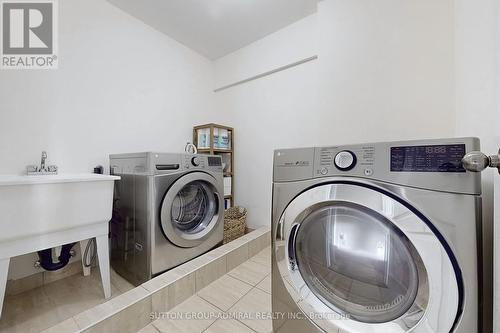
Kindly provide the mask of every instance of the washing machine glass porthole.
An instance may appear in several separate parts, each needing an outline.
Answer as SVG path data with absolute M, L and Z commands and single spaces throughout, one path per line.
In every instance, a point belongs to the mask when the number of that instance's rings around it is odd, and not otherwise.
M 211 222 L 217 212 L 217 199 L 211 187 L 211 185 L 203 181 L 194 181 L 187 184 L 180 190 L 172 201 L 171 214 L 172 223 L 179 231 L 187 233 L 197 233 L 203 231 Z
M 427 277 L 423 263 L 416 250 L 407 237 L 382 215 L 368 208 L 349 202 L 336 202 L 317 207 L 301 222 L 296 235 L 295 247 L 297 263 L 300 274 L 311 291 L 325 304 L 334 310 L 345 314 L 357 321 L 369 323 L 385 323 L 400 318 L 415 304 L 419 286 Z

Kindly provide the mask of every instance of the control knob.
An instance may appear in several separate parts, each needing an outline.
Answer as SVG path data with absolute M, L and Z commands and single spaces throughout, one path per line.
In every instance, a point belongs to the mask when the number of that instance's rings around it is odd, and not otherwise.
M 191 160 L 191 164 L 196 167 L 200 165 L 200 162 L 198 157 L 193 157 Z
M 343 171 L 347 171 L 353 169 L 356 164 L 357 159 L 354 153 L 350 151 L 346 150 L 345 150 L 336 154 L 334 161 L 335 165 L 339 170 Z

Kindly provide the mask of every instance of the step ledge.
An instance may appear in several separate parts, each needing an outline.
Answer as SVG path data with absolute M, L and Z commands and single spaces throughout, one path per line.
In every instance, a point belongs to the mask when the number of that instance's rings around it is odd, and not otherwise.
M 112 299 L 87 310 L 64 321 L 42 332 L 51 332 L 56 331 L 69 332 L 67 322 L 73 319 L 76 323 L 79 329 L 77 332 L 83 332 L 103 323 L 124 310 L 150 297 L 151 305 L 152 303 L 152 296 L 171 286 L 176 282 L 188 276 L 193 274 L 196 282 L 196 272 L 202 269 L 217 260 L 223 258 L 227 259 L 227 255 L 248 245 L 248 254 L 241 264 L 261 250 L 270 245 L 270 227 L 266 226 L 254 230 L 243 236 L 229 243 L 225 244 L 186 263 L 164 273 L 143 284 Z M 195 285 L 194 294 L 199 290 Z M 252 247 L 254 253 L 250 254 L 250 247 Z M 155 312 L 155 309 L 151 308 L 151 313 Z M 177 304 L 173 304 L 171 308 Z

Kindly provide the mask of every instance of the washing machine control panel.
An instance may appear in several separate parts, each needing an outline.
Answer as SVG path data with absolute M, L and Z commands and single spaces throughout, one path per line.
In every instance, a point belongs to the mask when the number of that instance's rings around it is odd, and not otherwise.
M 315 156 L 314 171 L 314 176 L 328 176 L 342 174 L 348 175 L 357 174 L 370 177 L 375 173 L 373 168 L 375 155 L 375 147 L 366 145 L 367 146 L 354 147 L 350 146 L 348 150 L 341 147 L 326 147 L 316 148 Z
M 437 145 L 433 145 L 392 146 L 390 148 L 390 168 L 391 172 L 437 172 L 462 173 L 466 172 L 462 164 L 462 159 L 466 153 L 466 144 L 455 144 Z
M 464 171 L 461 160 L 466 153 L 480 150 L 480 143 L 478 138 L 451 138 L 449 139 L 438 139 L 386 142 L 337 146 L 284 149 L 276 150 L 274 155 L 273 182 L 287 182 L 320 178 L 327 180 L 337 177 L 343 177 L 351 179 L 361 178 L 365 180 L 373 180 L 406 186 L 458 193 L 475 194 L 481 194 L 481 174 Z
M 222 168 L 222 161 L 220 156 L 200 155 L 184 155 L 184 169 L 218 169 Z

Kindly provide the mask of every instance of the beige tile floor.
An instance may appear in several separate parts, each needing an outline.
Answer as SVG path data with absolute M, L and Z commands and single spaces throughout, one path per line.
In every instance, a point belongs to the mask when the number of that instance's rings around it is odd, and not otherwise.
M 12 296 L 7 296 L 4 304 L 2 317 L 0 321 L 0 332 L 27 333 L 41 331 L 66 320 L 77 314 L 106 301 L 103 294 L 99 270 L 93 269 L 91 275 L 87 277 L 77 274 L 43 286 Z M 112 297 L 114 297 L 134 288 L 135 287 L 111 270 Z
M 271 269 L 270 248 L 268 247 L 256 255 L 210 284 L 188 299 L 165 314 L 158 314 L 160 318 L 154 321 L 139 332 L 144 333 L 168 333 L 172 332 L 189 333 L 256 333 L 268 333 L 272 331 L 272 321 L 265 316 L 271 312 L 271 282 L 270 273 Z

